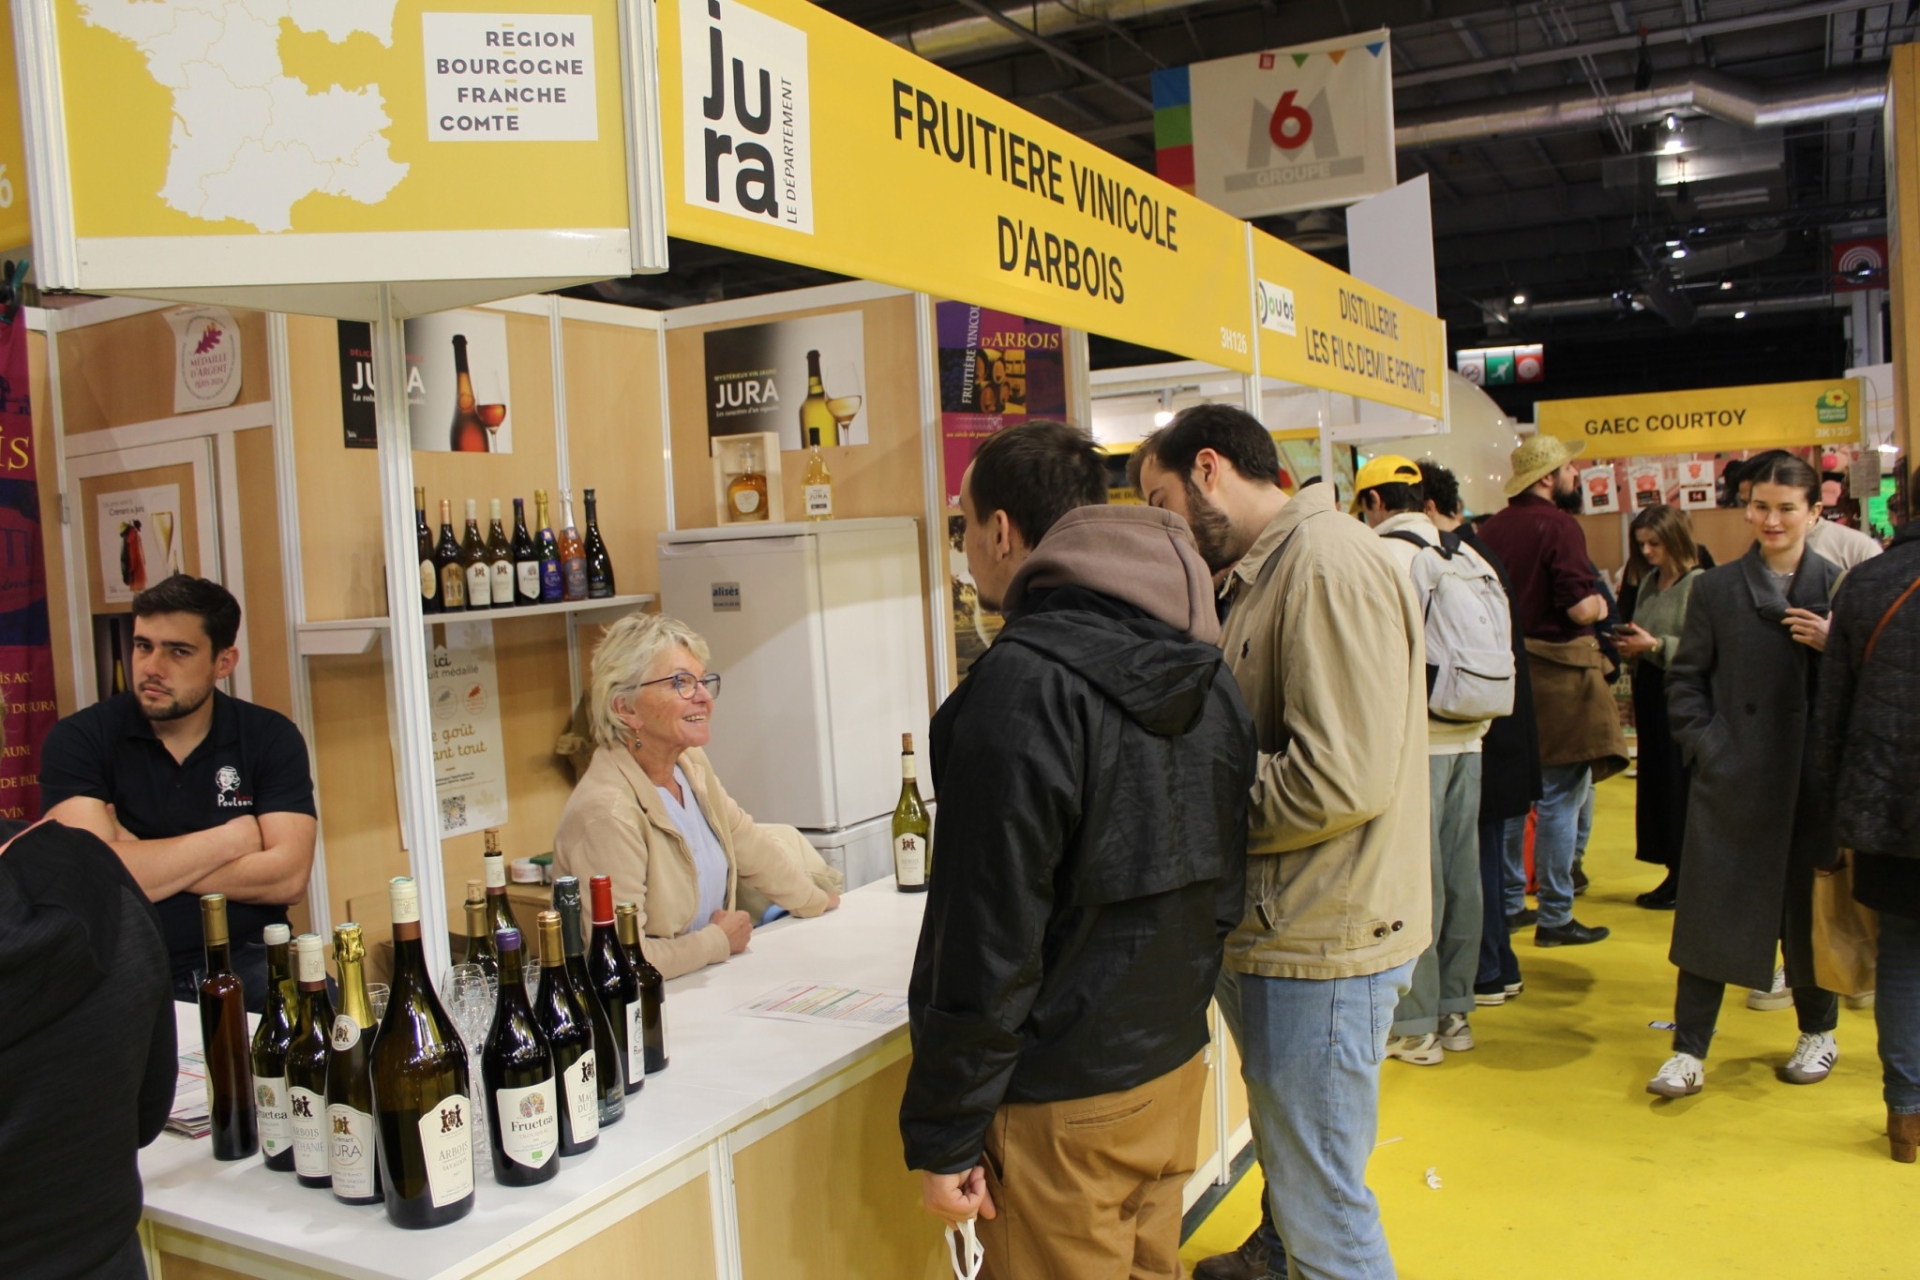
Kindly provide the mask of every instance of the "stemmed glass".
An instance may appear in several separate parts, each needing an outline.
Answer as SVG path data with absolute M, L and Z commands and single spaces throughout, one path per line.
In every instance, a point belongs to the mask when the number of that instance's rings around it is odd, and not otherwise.
M 474 1135 L 473 1156 L 476 1174 L 485 1174 L 491 1167 L 489 1143 L 481 1135 L 488 1133 L 486 1088 L 482 1076 L 481 1055 L 493 1021 L 497 997 L 497 980 L 490 978 L 479 964 L 455 964 L 443 975 L 441 995 L 448 1014 L 461 1037 L 468 1054 Z
M 831 359 L 825 362 L 823 369 L 823 384 L 828 397 L 826 407 L 835 419 L 837 441 L 841 446 L 852 445 L 851 428 L 861 409 L 865 397 L 860 362 L 850 359 Z
M 488 448 L 490 452 L 500 452 L 498 433 L 507 416 L 508 410 L 502 386 L 502 373 L 497 366 L 483 362 L 471 374 L 476 398 L 475 415 L 488 432 Z

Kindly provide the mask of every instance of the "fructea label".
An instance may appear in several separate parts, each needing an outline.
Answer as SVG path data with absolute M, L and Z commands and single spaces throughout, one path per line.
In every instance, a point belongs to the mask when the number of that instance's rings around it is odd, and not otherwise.
M 1292 337 L 1297 335 L 1295 298 L 1292 289 L 1263 280 L 1257 280 L 1255 296 L 1258 319 L 1261 327 Z
M 538 1084 L 523 1088 L 505 1088 L 494 1091 L 496 1114 L 499 1121 L 502 1148 L 509 1159 L 528 1168 L 540 1168 L 553 1158 L 558 1144 L 559 1105 L 554 1079 L 550 1076 Z
M 813 226 L 808 40 L 805 32 L 732 0 L 680 0 L 684 135 L 684 200 L 690 205 L 812 234 Z
M 565 1069 L 563 1086 L 573 1142 L 577 1144 L 597 1137 L 599 1104 L 597 1075 L 594 1050 L 588 1049 Z
M 254 1079 L 256 1107 L 262 1151 L 266 1156 L 273 1156 L 287 1150 L 292 1140 L 287 1082 L 284 1077 L 262 1077 Z
M 369 1113 L 336 1102 L 327 1107 L 327 1131 L 330 1167 L 334 1192 L 339 1198 L 368 1199 L 375 1193 L 375 1121 Z
M 448 1095 L 423 1113 L 417 1122 L 432 1204 L 436 1208 L 459 1201 L 473 1192 L 473 1175 L 471 1107 L 467 1096 L 458 1093 Z

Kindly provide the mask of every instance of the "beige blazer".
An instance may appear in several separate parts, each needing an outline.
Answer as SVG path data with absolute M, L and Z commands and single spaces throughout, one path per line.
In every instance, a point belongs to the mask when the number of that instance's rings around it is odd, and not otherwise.
M 611 876 L 616 900 L 637 903 L 644 955 L 669 979 L 730 958 L 725 932 L 708 923 L 687 932 L 699 902 L 698 876 L 688 842 L 674 824 L 658 789 L 626 750 L 600 747 L 570 798 L 554 838 L 555 874 Z M 757 823 L 725 793 L 703 751 L 690 748 L 678 761 L 694 797 L 725 852 L 729 868 L 727 909 L 734 909 L 740 886 L 751 886 L 798 917 L 818 916 L 827 908 L 828 894 L 803 871 L 813 850 L 794 827 Z

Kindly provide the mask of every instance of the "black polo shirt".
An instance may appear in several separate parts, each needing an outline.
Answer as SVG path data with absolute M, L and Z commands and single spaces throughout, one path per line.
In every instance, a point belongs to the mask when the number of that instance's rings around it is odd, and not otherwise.
M 88 797 L 114 805 L 119 824 L 138 840 L 166 839 L 214 828 L 241 816 L 284 812 L 316 814 L 307 747 L 294 723 L 276 711 L 215 692 L 210 732 L 183 763 L 176 763 L 130 692 L 111 697 L 59 721 L 44 741 L 40 777 L 44 806 L 49 808 L 73 796 Z M 197 895 L 183 891 L 157 903 L 174 976 L 186 976 L 203 962 L 203 940 Z M 286 906 L 229 901 L 229 931 L 234 945 L 259 944 L 266 924 L 287 922 Z

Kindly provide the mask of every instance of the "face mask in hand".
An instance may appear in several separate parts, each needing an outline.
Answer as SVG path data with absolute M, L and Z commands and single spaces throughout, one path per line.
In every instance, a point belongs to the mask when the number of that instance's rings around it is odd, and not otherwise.
M 950 1264 L 958 1280 L 977 1280 L 983 1267 L 984 1251 L 977 1239 L 974 1220 L 970 1219 L 956 1227 L 949 1223 L 945 1228 L 945 1237 L 948 1248 Z

